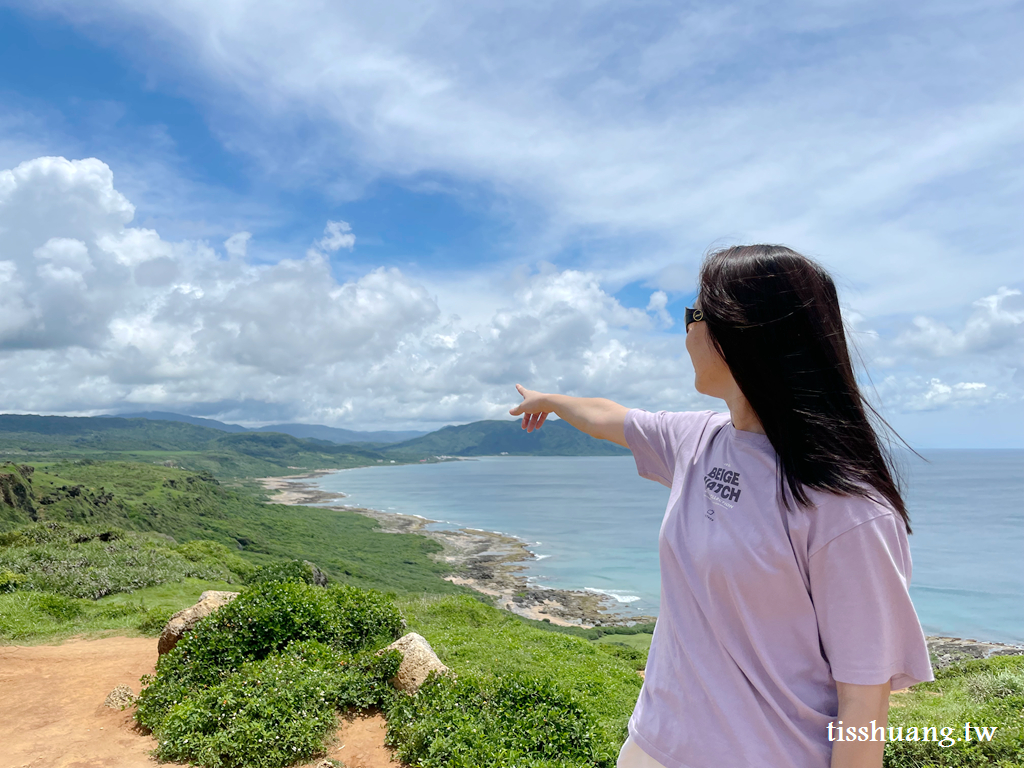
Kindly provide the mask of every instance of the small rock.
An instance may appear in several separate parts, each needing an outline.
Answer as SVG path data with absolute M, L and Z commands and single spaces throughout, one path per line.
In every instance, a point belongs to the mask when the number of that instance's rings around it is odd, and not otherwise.
M 427 640 L 417 633 L 408 633 L 383 650 L 397 650 L 404 656 L 396 677 L 391 680 L 391 684 L 397 689 L 409 693 L 415 693 L 423 683 L 430 672 L 435 671 L 442 675 L 450 670 L 440 661 Z
M 116 709 L 122 709 L 135 703 L 136 697 L 131 688 L 127 685 L 122 684 L 117 686 L 109 693 L 104 702 L 104 706 Z
M 192 629 L 199 620 L 212 613 L 232 601 L 240 593 L 227 591 L 216 591 L 210 590 L 202 593 L 199 600 L 195 605 L 177 612 L 171 617 L 161 634 L 158 644 L 158 654 L 162 655 L 171 651 L 176 645 L 184 634 Z

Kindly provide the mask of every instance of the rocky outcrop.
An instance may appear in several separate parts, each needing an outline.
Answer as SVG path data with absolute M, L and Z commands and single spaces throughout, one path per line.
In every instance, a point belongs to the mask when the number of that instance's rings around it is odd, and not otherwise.
M 195 605 L 177 612 L 170 619 L 161 634 L 158 644 L 158 652 L 161 656 L 171 651 L 185 634 L 193 628 L 198 621 L 232 601 L 240 593 L 227 591 L 211 591 L 202 592 L 199 601 Z
M 37 519 L 36 510 L 33 500 L 31 477 L 34 471 L 33 467 L 26 465 L 19 466 L 14 464 L 6 463 L 0 465 L 0 505 L 7 505 L 29 516 L 33 522 Z
M 396 677 L 391 680 L 391 684 L 398 690 L 409 693 L 415 693 L 423 683 L 430 672 L 435 671 L 442 675 L 450 670 L 440 661 L 427 640 L 417 633 L 408 633 L 383 650 L 397 650 L 404 656 Z
M 309 567 L 312 581 L 311 582 L 314 586 L 325 587 L 328 585 L 328 578 L 327 574 L 310 561 L 307 560 L 302 563 Z

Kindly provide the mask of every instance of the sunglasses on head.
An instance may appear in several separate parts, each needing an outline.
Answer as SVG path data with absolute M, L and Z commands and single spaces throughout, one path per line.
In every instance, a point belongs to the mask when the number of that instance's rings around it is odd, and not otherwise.
M 688 328 L 691 323 L 703 321 L 705 318 L 703 310 L 699 309 L 695 309 L 687 307 L 685 310 L 685 322 L 684 327 Z

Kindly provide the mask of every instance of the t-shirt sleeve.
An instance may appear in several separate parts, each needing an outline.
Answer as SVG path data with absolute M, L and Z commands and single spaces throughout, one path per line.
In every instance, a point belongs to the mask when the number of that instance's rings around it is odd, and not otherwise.
M 823 648 L 837 682 L 874 686 L 890 680 L 893 691 L 933 678 L 925 637 L 908 591 L 911 566 L 906 534 L 895 514 L 887 513 L 870 519 L 837 536 L 810 555 L 809 568 L 811 593 Z
M 652 413 L 638 409 L 632 409 L 627 412 L 624 425 L 625 438 L 628 446 L 633 453 L 640 476 L 671 487 L 676 465 L 681 455 L 695 452 L 699 437 L 714 412 L 662 412 Z

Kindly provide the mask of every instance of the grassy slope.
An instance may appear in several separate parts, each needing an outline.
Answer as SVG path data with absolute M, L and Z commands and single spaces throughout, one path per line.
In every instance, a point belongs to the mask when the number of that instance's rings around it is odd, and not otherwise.
M 414 534 L 381 534 L 375 521 L 350 511 L 266 504 L 248 489 L 224 487 L 209 477 L 174 468 L 127 462 L 63 462 L 38 464 L 30 482 L 35 505 L 34 519 L 67 521 L 93 525 L 111 525 L 138 531 L 157 531 L 174 537 L 178 542 L 206 538 L 229 546 L 256 564 L 292 558 L 311 560 L 337 580 L 358 586 L 402 593 L 465 593 L 469 591 L 441 579 L 450 569 L 432 560 L 430 555 L 440 550 L 438 543 Z M 29 513 L 0 503 L 0 531 L 34 520 Z
M 994 766 L 998 768 L 1021 768 L 1024 764 L 1024 656 L 1004 656 L 965 662 L 938 671 L 934 682 L 919 684 L 908 691 L 893 696 L 889 719 L 890 726 L 906 728 L 933 726 L 938 729 L 949 728 L 952 740 L 963 736 L 964 724 L 998 728 L 992 742 L 952 743 L 941 745 L 935 741 L 894 741 L 886 746 L 886 768 L 914 768 L 956 766 Z

